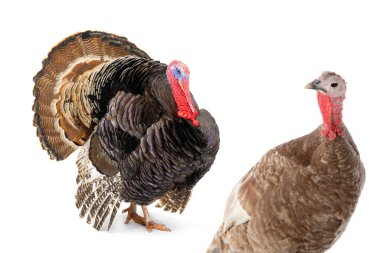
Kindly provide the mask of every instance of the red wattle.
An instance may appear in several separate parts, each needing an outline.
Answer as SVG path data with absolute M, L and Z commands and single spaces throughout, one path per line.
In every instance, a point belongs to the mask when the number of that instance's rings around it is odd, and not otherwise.
M 181 85 L 176 77 L 175 78 L 170 68 L 170 64 L 167 70 L 167 75 L 171 88 L 173 97 L 178 109 L 177 114 L 179 117 L 190 120 L 194 126 L 198 126 L 199 122 L 196 119 L 198 112 L 194 105 L 193 101 L 190 94 L 189 87 L 188 79 L 182 79 Z
M 323 131 L 322 129 L 321 133 L 322 135 L 329 138 L 332 142 L 337 136 L 344 136 L 343 128 L 342 123 L 343 125 L 342 117 L 343 103 L 344 97 L 331 98 L 325 93 L 318 92 L 317 94 L 318 102 L 322 116 L 324 125 Z

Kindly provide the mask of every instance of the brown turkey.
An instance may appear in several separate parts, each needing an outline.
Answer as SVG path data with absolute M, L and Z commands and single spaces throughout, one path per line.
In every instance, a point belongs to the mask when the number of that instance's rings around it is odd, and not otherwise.
M 102 32 L 87 31 L 70 36 L 54 47 L 43 62 L 42 70 L 34 77 L 34 123 L 43 148 L 49 153 L 51 159 L 62 160 L 69 156 L 73 151 L 82 146 L 77 162 L 78 167 L 76 205 L 80 210 L 80 217 L 87 217 L 87 221 L 99 230 L 106 220 L 110 229 L 122 201 L 131 203 L 127 210 L 127 224 L 131 219 L 149 229 L 170 230 L 165 226 L 154 222 L 150 219 L 146 206 L 157 200 L 158 206 L 172 212 L 182 212 L 186 206 L 194 186 L 210 168 L 213 163 L 219 147 L 219 134 L 216 122 L 207 110 L 199 109 L 189 90 L 189 68 L 180 61 L 174 61 L 168 65 L 155 61 L 125 38 Z M 142 205 L 144 217 L 139 216 L 136 212 L 136 205 Z
M 365 179 L 364 168 L 360 158 L 358 150 L 342 120 L 342 112 L 346 89 L 346 82 L 337 74 L 330 72 L 324 72 L 319 78 L 308 84 L 306 88 L 318 90 L 317 97 L 323 120 L 323 124 L 309 134 L 271 149 L 240 181 L 233 190 L 227 202 L 223 222 L 209 248 L 207 252 L 214 253 L 318 253 L 323 252 L 333 245 L 345 229 L 357 203 Z

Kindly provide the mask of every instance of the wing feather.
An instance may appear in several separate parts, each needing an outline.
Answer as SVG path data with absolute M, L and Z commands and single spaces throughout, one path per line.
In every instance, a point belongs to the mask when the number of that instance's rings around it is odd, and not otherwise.
M 192 189 L 190 189 L 186 188 L 186 189 L 179 190 L 175 190 L 171 191 L 166 194 L 160 199 L 158 201 L 156 205 L 156 207 L 163 208 L 165 211 L 176 212 L 178 211 L 181 214 L 184 210 L 186 208 L 187 204 L 190 199 L 192 193 Z
M 78 170 L 78 174 L 77 178 L 78 188 L 76 196 L 76 205 L 79 210 L 80 208 L 80 217 L 83 218 L 87 216 L 87 223 L 93 223 L 94 228 L 99 230 L 110 215 L 112 211 L 109 221 L 108 229 L 110 229 L 114 218 L 120 206 L 121 201 L 123 200 L 120 194 L 123 188 L 122 180 L 119 173 L 111 176 L 100 174 L 93 165 L 89 157 L 90 142 L 87 142 L 82 148 L 77 161 Z

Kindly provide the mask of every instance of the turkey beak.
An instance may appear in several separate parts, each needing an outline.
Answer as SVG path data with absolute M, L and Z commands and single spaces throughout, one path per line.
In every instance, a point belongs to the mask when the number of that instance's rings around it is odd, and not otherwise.
M 327 92 L 326 89 L 324 89 L 321 85 L 320 86 L 321 82 L 319 79 L 315 79 L 315 80 L 309 83 L 305 86 L 305 89 L 310 89 L 319 90 L 326 93 Z

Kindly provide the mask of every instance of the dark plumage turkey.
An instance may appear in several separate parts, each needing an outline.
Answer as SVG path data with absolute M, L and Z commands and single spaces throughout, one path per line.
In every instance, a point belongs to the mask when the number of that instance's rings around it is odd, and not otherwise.
M 43 68 L 34 78 L 35 85 L 34 90 L 35 101 L 33 108 L 35 112 L 34 123 L 43 148 L 47 151 L 52 159 L 63 160 L 79 147 L 82 146 L 77 163 L 78 167 L 77 181 L 79 185 L 76 197 L 81 217 L 87 216 L 87 221 L 99 230 L 108 217 L 110 227 L 122 201 L 132 203 L 128 210 L 127 222 L 132 219 L 150 229 L 168 230 L 164 225 L 156 224 L 150 219 L 145 206 L 157 200 L 160 207 L 172 212 L 183 211 L 189 199 L 193 187 L 211 167 L 219 147 L 219 134 L 217 124 L 209 112 L 203 109 L 199 109 L 189 90 L 189 70 L 183 62 L 173 61 L 169 66 L 153 60 L 125 38 L 105 33 L 88 31 L 70 36 L 53 48 L 43 63 Z M 137 216 L 135 204 L 143 206 L 144 217 Z

